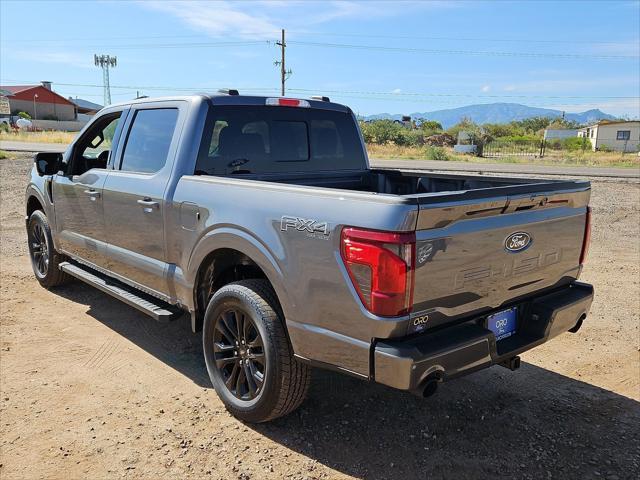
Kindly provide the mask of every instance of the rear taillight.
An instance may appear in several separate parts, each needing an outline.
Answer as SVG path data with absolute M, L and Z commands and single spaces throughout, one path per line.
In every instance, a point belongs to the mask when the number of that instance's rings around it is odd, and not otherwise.
M 267 98 L 264 103 L 269 106 L 280 106 L 299 107 L 303 107 L 308 108 L 311 106 L 307 100 L 288 98 L 277 97 L 279 98 Z
M 580 258 L 580 263 L 582 266 L 585 262 L 588 254 L 591 237 L 591 207 L 587 207 L 586 213 L 585 226 L 583 241 L 581 253 Z
M 384 232 L 351 228 L 343 228 L 341 238 L 341 254 L 351 280 L 362 302 L 369 311 L 380 316 L 398 316 L 410 313 L 413 300 L 413 283 L 415 263 L 415 233 Z

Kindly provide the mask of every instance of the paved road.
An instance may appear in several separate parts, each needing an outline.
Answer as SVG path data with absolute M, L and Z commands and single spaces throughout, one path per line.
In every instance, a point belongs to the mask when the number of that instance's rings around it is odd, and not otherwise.
M 475 173 L 491 173 L 537 175 L 562 175 L 582 177 L 606 177 L 640 179 L 640 168 L 616 168 L 594 167 L 504 164 L 479 163 L 424 160 L 397 160 L 371 159 L 372 166 L 413 170 L 427 170 Z M 11 151 L 44 152 L 63 152 L 68 145 L 62 144 L 53 144 L 29 142 L 0 141 L 0 150 Z
M 371 159 L 372 165 L 377 167 L 396 168 L 406 170 L 421 170 L 448 171 L 472 173 L 492 173 L 538 175 L 561 175 L 581 177 L 606 177 L 640 179 L 640 168 L 619 168 L 597 167 L 567 166 L 534 165 L 514 164 L 499 164 L 443 161 L 423 160 L 393 160 Z
M 5 141 L 0 141 L 0 150 L 11 151 L 34 152 L 64 152 L 68 145 L 66 144 L 41 143 L 37 142 L 27 142 Z

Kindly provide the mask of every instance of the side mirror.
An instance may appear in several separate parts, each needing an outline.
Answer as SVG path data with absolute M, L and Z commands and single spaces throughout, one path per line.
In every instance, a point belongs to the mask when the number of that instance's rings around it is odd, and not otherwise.
M 53 175 L 57 173 L 60 169 L 62 162 L 62 154 L 55 152 L 40 152 L 35 155 L 34 160 L 37 172 L 41 176 L 49 175 Z

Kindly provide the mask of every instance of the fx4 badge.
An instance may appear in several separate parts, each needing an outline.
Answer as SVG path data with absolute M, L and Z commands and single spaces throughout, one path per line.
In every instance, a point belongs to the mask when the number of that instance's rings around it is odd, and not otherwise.
M 309 237 L 324 239 L 328 239 L 330 234 L 327 222 L 323 222 L 312 219 L 308 219 L 292 216 L 282 216 L 280 229 L 283 231 L 295 230 L 296 231 L 303 232 Z

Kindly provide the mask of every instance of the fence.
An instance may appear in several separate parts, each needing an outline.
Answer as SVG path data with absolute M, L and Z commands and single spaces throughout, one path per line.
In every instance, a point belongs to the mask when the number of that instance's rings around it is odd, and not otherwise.
M 482 156 L 488 158 L 511 157 L 543 157 L 545 152 L 545 145 L 543 140 L 520 140 L 516 141 L 510 140 L 505 141 L 497 139 L 485 144 L 482 149 Z
M 541 139 L 499 139 L 493 140 L 485 144 L 482 149 L 481 156 L 490 158 L 511 157 L 531 157 L 535 158 L 550 157 L 562 157 L 571 152 L 590 151 L 592 146 L 585 137 L 572 137 L 563 139 L 551 139 L 547 140 Z

